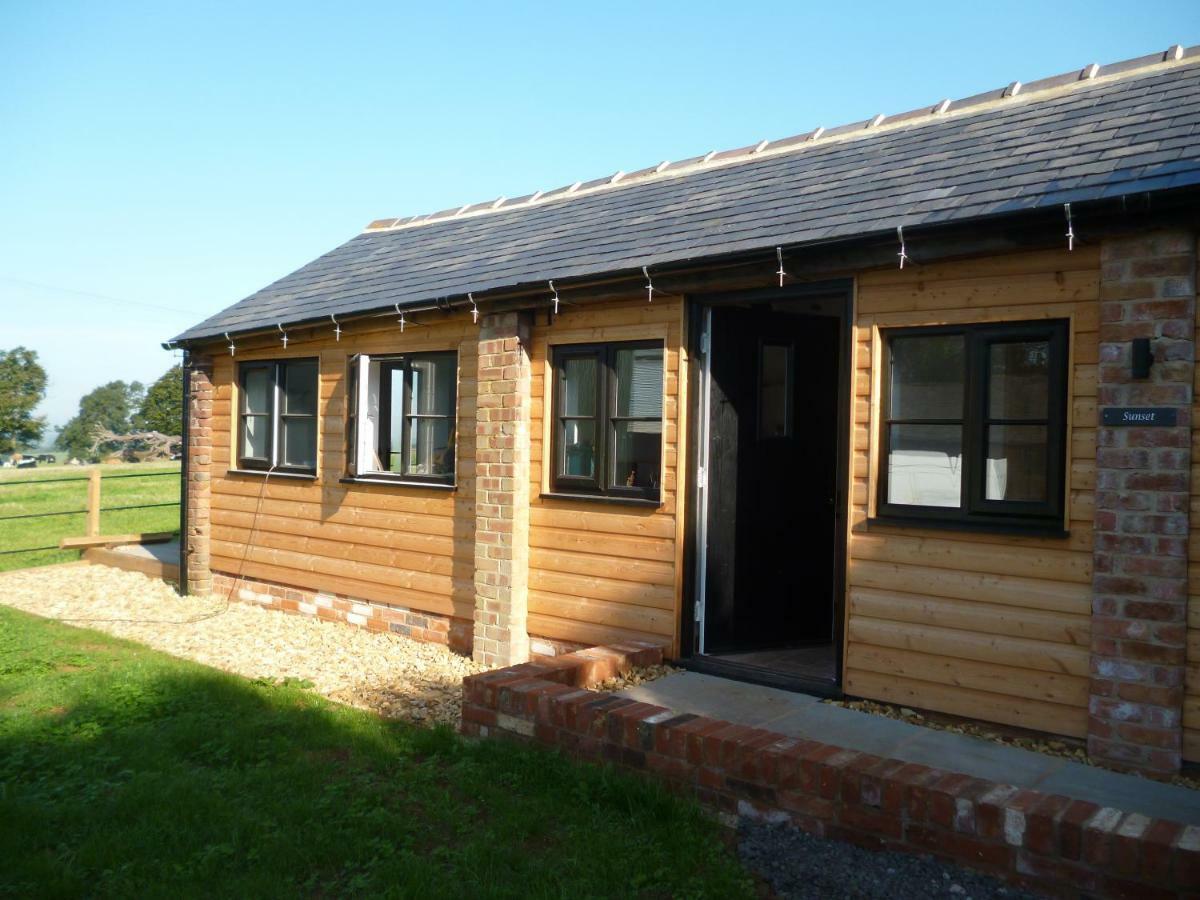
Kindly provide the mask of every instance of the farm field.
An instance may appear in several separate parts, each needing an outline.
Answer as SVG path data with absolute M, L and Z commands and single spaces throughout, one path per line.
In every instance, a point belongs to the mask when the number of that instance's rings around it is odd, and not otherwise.
M 55 546 L 62 537 L 83 535 L 86 530 L 86 508 L 89 471 L 98 467 L 102 472 L 101 508 L 172 504 L 140 509 L 117 509 L 101 512 L 101 534 L 165 531 L 179 531 L 179 462 L 86 466 L 47 466 L 34 469 L 0 469 L 0 571 L 73 561 L 79 558 L 79 551 L 53 549 L 27 553 L 14 553 L 6 551 Z M 70 512 L 42 518 L 6 518 L 51 512 Z

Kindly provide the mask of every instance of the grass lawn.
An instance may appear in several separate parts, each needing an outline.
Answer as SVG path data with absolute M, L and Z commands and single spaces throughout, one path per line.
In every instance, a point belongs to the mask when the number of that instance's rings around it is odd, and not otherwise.
M 414 728 L 324 700 L 297 684 L 255 683 L 88 630 L 74 628 L 0 608 L 0 896 L 334 896 L 735 897 L 752 895 L 752 885 L 721 840 L 718 827 L 693 805 L 626 774 L 582 764 L 539 749 L 493 742 L 468 743 L 452 733 Z
M 0 551 L 56 545 L 62 536 L 82 536 L 86 530 L 86 517 L 83 512 L 42 518 L 3 520 L 4 516 L 86 509 L 88 467 L 54 466 L 35 469 L 0 469 Z M 144 479 L 112 476 L 156 473 L 179 473 L 179 462 L 102 465 L 101 507 L 110 507 L 172 502 L 179 503 L 179 478 L 164 474 Z M 179 510 L 176 505 L 147 509 L 107 511 L 101 513 L 101 534 L 113 534 L 178 530 Z M 79 551 L 50 550 L 33 553 L 0 553 L 0 571 L 71 561 L 79 558 Z M 9 483 L 33 481 L 30 485 Z

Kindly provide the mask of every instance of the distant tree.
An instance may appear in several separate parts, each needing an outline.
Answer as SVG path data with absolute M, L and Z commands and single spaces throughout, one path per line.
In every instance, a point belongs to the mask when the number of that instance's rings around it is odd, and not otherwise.
M 33 411 L 44 397 L 47 381 L 45 370 L 37 361 L 37 352 L 21 347 L 8 351 L 0 351 L 0 452 L 9 453 L 34 447 L 41 441 L 46 427 L 45 418 L 33 416 Z
M 98 454 L 93 447 L 95 433 L 98 428 L 107 430 L 119 435 L 128 433 L 132 426 L 131 420 L 135 410 L 140 407 L 145 393 L 143 385 L 137 382 L 114 381 L 96 388 L 80 400 L 79 413 L 59 429 L 56 440 L 56 447 L 77 458 L 86 459 L 96 458 Z M 114 448 L 100 447 L 99 456 Z
M 133 418 L 132 424 L 137 430 L 154 431 L 169 435 L 179 435 L 181 431 L 182 403 L 182 366 L 177 364 L 167 371 L 148 388 L 138 411 Z

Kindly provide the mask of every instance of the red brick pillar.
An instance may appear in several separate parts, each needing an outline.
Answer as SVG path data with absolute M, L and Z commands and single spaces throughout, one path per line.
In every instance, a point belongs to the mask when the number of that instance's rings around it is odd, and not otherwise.
M 212 449 L 213 436 L 211 424 L 213 400 L 212 358 L 192 354 L 186 369 L 188 414 L 186 491 L 187 495 L 186 546 L 187 590 L 189 594 L 204 596 L 212 593 L 212 574 L 210 566 L 210 516 Z
M 1101 308 L 1098 404 L 1101 411 L 1119 407 L 1158 407 L 1173 410 L 1178 424 L 1166 427 L 1099 427 L 1097 452 L 1091 664 L 1088 746 L 1090 757 L 1102 764 L 1166 776 L 1180 769 L 1185 662 L 1191 446 L 1191 415 L 1195 366 L 1195 235 L 1175 230 L 1107 240 L 1102 247 Z M 1131 373 L 1132 340 L 1151 338 L 1153 361 L 1148 379 L 1135 380 Z
M 528 351 L 532 317 L 525 313 L 501 313 L 482 317 L 478 358 L 478 382 L 476 440 L 476 470 L 475 594 L 473 659 L 488 665 L 506 666 L 527 661 L 530 652 L 527 628 L 528 596 L 528 544 L 530 481 L 531 367 Z

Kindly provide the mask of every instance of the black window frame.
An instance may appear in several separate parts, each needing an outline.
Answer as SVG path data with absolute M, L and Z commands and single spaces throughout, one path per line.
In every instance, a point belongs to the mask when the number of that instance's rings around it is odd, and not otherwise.
M 403 466 L 404 450 L 408 445 L 412 418 L 449 420 L 454 445 L 452 467 L 450 473 L 434 474 L 381 471 L 361 471 L 357 461 L 358 401 L 358 372 L 356 364 L 359 355 L 352 356 L 349 361 L 348 395 L 347 460 L 351 467 L 347 473 L 349 480 L 376 481 L 389 481 L 397 483 L 414 483 L 453 487 L 456 483 L 458 442 L 457 438 L 458 408 L 459 355 L 457 349 L 380 355 L 366 354 L 370 363 L 378 362 L 380 366 L 379 389 L 379 411 L 375 449 L 382 463 L 387 466 L 393 453 L 400 453 Z M 434 358 L 449 358 L 454 374 L 450 388 L 450 410 L 448 414 L 410 414 L 410 399 L 408 390 L 402 391 L 400 449 L 391 448 L 392 392 L 391 372 L 398 370 L 403 373 L 403 384 L 409 385 L 413 363 Z
M 237 378 L 239 400 L 236 436 L 238 469 L 246 471 L 270 471 L 288 474 L 316 476 L 320 453 L 320 365 L 318 357 L 296 357 L 284 359 L 247 360 L 238 363 Z M 314 423 L 314 458 L 312 467 L 289 465 L 279 462 L 285 419 L 312 419 Z M 314 410 L 312 414 L 285 413 L 282 393 L 286 384 L 286 371 L 289 366 L 302 364 L 314 366 Z M 264 369 L 268 374 L 269 393 L 267 413 L 250 413 L 247 409 L 246 381 L 248 372 Z M 251 416 L 265 418 L 268 423 L 266 457 L 245 456 L 245 420 Z
M 1065 534 L 1067 442 L 1070 328 L 1065 318 L 1028 321 L 888 328 L 880 330 L 882 360 L 876 521 L 891 523 Z M 893 417 L 891 407 L 892 341 L 898 338 L 961 334 L 964 340 L 963 407 L 961 420 Z M 962 421 L 961 495 L 959 508 L 889 503 L 888 498 L 892 424 L 957 424 Z M 987 429 L 998 424 L 1044 425 L 1046 429 L 1046 501 L 992 500 L 986 498 Z M 999 419 L 989 416 L 990 347 L 996 344 L 1042 341 L 1048 342 L 1048 407 L 1045 419 Z
M 557 344 L 552 347 L 551 432 L 550 484 L 553 493 L 582 498 L 603 498 L 661 502 L 664 453 L 660 451 L 659 468 L 656 487 L 630 487 L 620 484 L 612 469 L 615 464 L 616 425 L 621 422 L 657 420 L 660 424 L 660 446 L 665 432 L 665 406 L 660 396 L 660 411 L 658 416 L 619 416 L 616 411 L 618 392 L 615 356 L 622 350 L 655 349 L 662 352 L 662 363 L 665 368 L 665 342 L 661 340 L 635 340 L 574 344 Z M 592 477 L 560 475 L 559 467 L 562 424 L 565 419 L 593 421 L 596 440 L 594 473 Z M 593 358 L 597 365 L 595 415 L 565 415 L 565 361 L 574 358 Z

